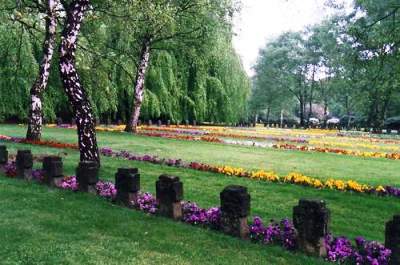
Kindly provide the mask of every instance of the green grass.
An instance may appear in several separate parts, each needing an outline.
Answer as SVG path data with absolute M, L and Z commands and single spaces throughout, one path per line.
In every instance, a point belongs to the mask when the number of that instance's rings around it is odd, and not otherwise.
M 136 260 L 138 264 L 198 264 L 202 263 L 227 264 L 321 264 L 320 260 L 286 252 L 277 247 L 263 247 L 233 239 L 212 231 L 208 231 L 156 217 L 150 217 L 143 214 L 114 206 L 103 200 L 89 195 L 49 189 L 45 187 L 12 179 L 0 178 L 0 218 L 2 222 L 0 233 L 6 236 L 2 240 L 5 248 L 0 250 L 0 256 L 8 259 L 10 264 L 31 260 L 34 264 L 44 259 L 44 264 L 53 264 L 65 259 L 67 264 L 116 264 Z M 161 166 L 112 158 L 103 158 L 101 178 L 112 179 L 117 168 L 124 166 L 139 167 L 142 173 L 142 190 L 154 192 L 155 180 L 162 172 L 180 176 L 184 184 L 185 199 L 195 201 L 204 207 L 219 205 L 219 192 L 228 184 L 239 184 L 247 186 L 252 197 L 252 215 L 259 215 L 266 219 L 291 217 L 292 207 L 297 204 L 298 199 L 303 197 L 325 199 L 332 212 L 332 231 L 337 235 L 347 235 L 351 237 L 363 235 L 370 239 L 384 240 L 384 223 L 394 214 L 400 211 L 399 199 L 391 198 L 384 198 L 331 191 L 322 191 L 290 185 L 271 184 L 252 180 Z M 16 144 L 9 144 L 10 153 L 15 153 L 17 148 L 32 148 L 34 154 L 60 153 L 57 149 L 38 147 Z M 78 152 L 66 150 L 65 163 L 65 172 L 72 175 L 78 160 Z M 38 163 L 34 166 L 40 168 Z
M 137 136 L 124 133 L 99 132 L 98 139 L 100 147 L 109 146 L 116 150 L 128 150 L 140 154 L 151 154 L 167 158 L 180 158 L 186 161 L 195 161 L 204 162 L 216 165 L 227 165 L 249 169 L 262 169 L 273 170 L 280 174 L 286 174 L 294 171 L 322 179 L 326 179 L 332 177 L 346 180 L 350 179 L 373 185 L 400 185 L 399 170 L 400 172 L 400 162 L 388 159 L 366 158 L 325 153 L 290 151 L 229 145 L 212 143 L 177 140 L 151 137 Z M 44 133 L 44 139 L 50 139 L 67 142 L 75 143 L 77 139 L 75 130 L 56 129 L 45 128 Z M 24 126 L 0 125 L 0 134 L 19 136 L 24 136 L 26 131 Z
M 306 257 L 300 254 L 284 252 L 279 247 L 266 247 L 253 244 L 211 231 L 200 229 L 159 217 L 152 217 L 139 212 L 118 207 L 87 194 L 50 190 L 46 187 L 27 183 L 22 181 L 0 178 L 1 226 L 1 234 L 2 246 L 0 250 L 1 264 L 108 264 L 269 264 L 324 264 L 321 260 Z
M 307 257 L 299 253 L 290 253 L 278 247 L 266 247 L 239 240 L 214 232 L 171 221 L 160 217 L 151 217 L 139 212 L 117 207 L 100 198 L 90 195 L 50 189 L 46 187 L 17 180 L 0 177 L 0 232 L 2 243 L 0 250 L 1 264 L 120 264 L 124 263 L 145 264 L 317 264 L 323 264 L 323 260 Z M 399 199 L 315 189 L 284 184 L 276 184 L 197 171 L 112 158 L 102 157 L 101 178 L 113 180 L 117 167 L 139 167 L 141 171 L 142 190 L 154 192 L 156 180 L 160 174 L 165 173 L 180 176 L 184 184 L 185 199 L 198 202 L 203 208 L 219 205 L 219 192 L 228 184 L 238 184 L 247 186 L 252 198 L 252 216 L 259 215 L 265 220 L 291 217 L 293 208 L 300 198 L 317 198 L 326 200 L 332 214 L 331 230 L 336 235 L 345 235 L 352 238 L 362 235 L 372 240 L 384 241 L 384 225 L 392 216 L 400 211 Z M 182 154 L 193 153 L 198 149 L 200 154 L 205 158 L 219 162 L 218 157 L 213 152 L 213 144 L 189 142 L 130 136 L 112 133 L 100 133 L 99 138 L 102 146 L 131 150 L 140 153 L 155 153 L 147 149 L 146 144 L 152 146 L 158 141 L 165 152 L 163 157 L 173 157 L 175 152 Z M 76 151 L 7 143 L 11 153 L 15 153 L 16 149 L 29 148 L 36 154 L 63 154 L 66 174 L 73 174 L 80 156 Z M 72 142 L 75 136 L 72 130 L 46 129 L 45 137 Z M 225 156 L 232 156 L 233 162 L 241 161 L 241 154 L 234 155 L 228 152 L 244 149 L 240 147 L 215 145 L 217 149 L 226 148 Z M 10 126 L 0 126 L 0 134 L 22 135 L 23 128 Z M 288 153 L 302 155 L 299 151 Z M 322 160 L 326 154 L 318 154 Z M 209 158 L 205 154 L 208 147 Z M 184 160 L 192 160 L 181 155 Z M 39 168 L 40 164 L 36 163 L 34 167 Z M 255 149 L 244 148 L 250 152 Z M 270 151 L 262 149 L 266 154 Z M 194 156 L 193 160 L 201 160 Z M 386 161 L 378 158 L 378 162 Z M 117 142 L 120 137 L 122 143 Z M 256 149 L 256 154 L 261 151 Z M 286 152 L 276 151 L 281 154 Z

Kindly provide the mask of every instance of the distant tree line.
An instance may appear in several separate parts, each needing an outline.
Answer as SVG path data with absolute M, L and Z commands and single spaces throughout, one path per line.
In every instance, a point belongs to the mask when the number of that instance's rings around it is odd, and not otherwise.
M 330 5 L 342 11 L 317 25 L 308 28 L 301 32 L 287 32 L 270 42 L 261 50 L 255 69 L 256 74 L 253 80 L 253 88 L 249 108 L 251 117 L 262 117 L 264 121 L 273 120 L 278 120 L 283 109 L 285 114 L 285 119 L 297 119 L 301 126 L 308 126 L 310 120 L 318 109 L 323 112 L 321 124 L 326 126 L 326 121 L 334 116 L 342 119 L 342 126 L 356 126 L 374 128 L 377 132 L 386 127 L 387 122 L 400 121 L 400 40 L 400 3 L 396 0 L 375 1 L 355 0 L 353 11 L 349 14 L 344 12 L 334 1 L 330 1 Z

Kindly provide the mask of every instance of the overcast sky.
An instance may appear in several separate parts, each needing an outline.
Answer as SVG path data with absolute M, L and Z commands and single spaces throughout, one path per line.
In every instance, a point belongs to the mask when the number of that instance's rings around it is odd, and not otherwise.
M 281 33 L 290 30 L 296 31 L 304 28 L 305 26 L 318 23 L 331 12 L 324 4 L 325 0 L 242 0 L 242 7 L 241 14 L 236 17 L 234 30 L 236 34 L 234 38 L 234 44 L 235 48 L 241 57 L 245 68 L 248 74 L 252 75 L 251 67 L 256 61 L 258 54 L 260 48 L 264 47 L 267 40 L 277 36 Z M 344 0 L 349 2 L 352 0 Z

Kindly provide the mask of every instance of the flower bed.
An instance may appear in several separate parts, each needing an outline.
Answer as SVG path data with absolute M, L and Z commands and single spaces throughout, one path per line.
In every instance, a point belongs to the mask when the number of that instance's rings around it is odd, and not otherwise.
M 388 265 L 391 253 L 391 250 L 385 248 L 381 243 L 374 241 L 367 241 L 360 237 L 355 238 L 356 244 L 352 245 L 349 239 L 345 237 L 335 237 L 328 235 L 325 239 L 325 243 L 327 250 L 327 256 L 325 260 L 331 262 L 341 264 L 370 265 Z M 249 225 L 250 237 L 251 241 L 260 244 L 273 244 L 278 245 L 289 251 L 295 251 L 298 247 L 296 240 L 296 231 L 292 222 L 288 219 L 283 219 L 279 222 L 272 220 L 268 225 L 264 225 L 263 220 L 259 217 L 254 217 L 253 222 Z M 181 221 L 188 224 L 212 229 L 216 230 L 220 230 L 220 225 L 221 213 L 220 208 L 214 207 L 207 209 L 200 208 L 196 203 L 183 201 L 182 206 L 183 217 Z M 158 210 L 158 206 L 157 201 L 151 193 L 144 193 L 140 192 L 137 201 L 134 205 L 136 209 L 149 214 L 156 214 Z M 97 195 L 109 200 L 114 200 L 117 191 L 113 182 L 99 181 L 96 185 Z M 75 176 L 65 176 L 58 188 L 75 191 L 78 190 L 78 184 Z M 3 168 L 7 177 L 15 177 L 15 162 L 10 162 Z M 33 170 L 32 175 L 33 179 L 39 182 L 43 182 L 43 171 L 39 170 Z
M 268 136 L 248 134 L 248 131 L 242 134 L 229 132 L 233 129 L 225 127 L 219 127 L 215 128 L 211 127 L 204 128 L 198 126 L 194 131 L 192 127 L 187 127 L 177 126 L 166 127 L 138 126 L 139 130 L 138 135 L 171 139 L 212 142 L 233 145 L 242 145 L 266 148 L 271 148 L 285 150 L 293 150 L 307 152 L 332 153 L 344 155 L 373 158 L 383 158 L 395 160 L 400 160 L 400 152 L 395 152 L 391 153 L 379 152 L 357 151 L 333 147 L 337 146 L 353 148 L 360 147 L 369 149 L 388 150 L 396 151 L 400 149 L 396 146 L 384 146 L 359 143 L 355 144 L 333 141 L 335 142 L 328 142 L 319 140 L 309 140 L 305 139 L 303 134 L 312 136 L 318 138 L 322 135 L 332 135 L 332 131 L 316 130 L 303 130 L 301 135 L 296 135 L 296 137 Z M 111 128 L 99 126 L 95 128 L 101 131 L 124 132 L 124 126 L 116 126 Z M 372 138 L 367 138 L 370 142 L 377 143 L 398 143 L 394 140 L 390 141 L 382 141 Z M 260 142 L 249 142 L 248 139 L 265 141 L 282 142 L 277 144 L 268 144 Z M 288 142 L 303 144 L 310 144 L 313 146 L 305 145 L 299 145 L 289 144 Z M 244 139 L 248 141 L 239 141 L 231 140 L 228 138 L 240 139 Z M 59 128 L 75 128 L 62 126 Z M 51 124 L 50 127 L 56 127 Z M 340 134 L 344 138 L 343 134 Z
M 371 152 L 365 152 L 348 150 L 344 149 L 332 148 L 312 147 L 303 145 L 302 146 L 298 146 L 289 144 L 276 144 L 271 147 L 276 148 L 274 149 L 292 150 L 310 152 L 328 153 L 332 153 L 344 155 L 349 155 L 361 157 L 378 158 L 385 158 L 395 160 L 400 160 L 400 153 L 393 153 Z
M 186 168 L 202 171 L 224 174 L 224 175 L 231 176 L 241 177 L 279 183 L 285 183 L 310 187 L 321 189 L 328 189 L 342 191 L 349 191 L 359 193 L 370 194 L 382 196 L 391 196 L 400 198 L 400 188 L 392 186 L 382 185 L 374 186 L 368 185 L 351 180 L 329 179 L 324 181 L 295 172 L 290 173 L 285 176 L 278 176 L 275 172 L 262 170 L 254 171 L 248 171 L 242 168 L 227 166 L 216 166 L 198 162 L 185 162 L 180 159 L 166 159 L 151 155 L 139 155 L 131 153 L 128 151 L 114 151 L 110 148 L 106 147 L 99 150 L 101 154 L 108 157 L 116 157 L 134 161 L 148 162 L 155 164 Z M 20 138 L 4 136 L 0 136 L 0 140 L 11 141 L 17 143 L 27 143 L 35 145 L 36 144 L 58 148 L 67 148 L 76 149 L 74 145 L 58 143 L 53 141 L 36 142 L 28 141 L 24 141 Z

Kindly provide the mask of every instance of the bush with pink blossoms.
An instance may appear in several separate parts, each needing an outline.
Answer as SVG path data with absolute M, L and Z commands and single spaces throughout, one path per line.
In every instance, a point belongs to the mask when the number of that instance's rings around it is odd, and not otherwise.
M 214 229 L 218 229 L 220 226 L 221 215 L 221 211 L 219 207 L 211 207 L 213 208 L 209 208 L 206 212 L 208 225 L 212 228 Z
M 67 176 L 62 179 L 62 180 L 59 187 L 63 189 L 75 191 L 78 190 L 78 183 L 76 177 L 77 176 Z
M 183 217 L 181 221 L 194 225 L 198 225 L 207 226 L 214 229 L 218 229 L 220 222 L 220 208 L 216 207 L 213 207 L 209 209 L 204 209 L 199 207 L 196 203 L 190 202 L 182 202 Z
M 195 225 L 202 225 L 206 224 L 207 221 L 206 210 L 199 207 L 196 203 L 190 202 L 182 202 L 183 220 L 184 222 Z
M 114 183 L 110 182 L 100 181 L 98 181 L 96 185 L 96 190 L 99 196 L 109 199 L 114 199 L 117 193 Z
M 136 205 L 135 205 L 138 209 L 147 213 L 154 214 L 156 213 L 158 209 L 158 205 L 155 197 L 150 193 L 141 193 L 141 191 L 138 195 L 138 197 Z

